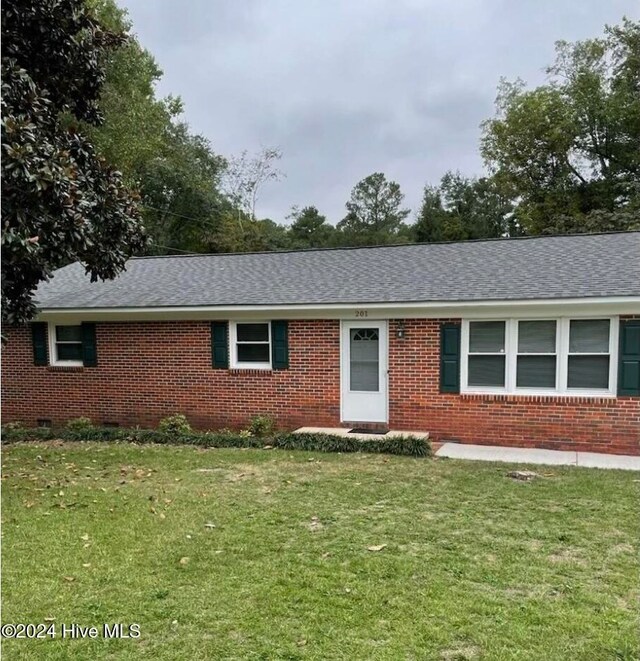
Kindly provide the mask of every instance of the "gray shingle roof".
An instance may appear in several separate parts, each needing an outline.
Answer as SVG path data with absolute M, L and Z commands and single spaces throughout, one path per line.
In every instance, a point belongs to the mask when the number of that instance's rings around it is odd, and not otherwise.
M 124 273 L 112 281 L 91 283 L 80 263 L 57 270 L 52 280 L 39 288 L 35 297 L 41 309 L 180 306 L 279 305 L 293 304 L 447 302 L 626 296 L 640 296 L 640 232 L 619 233 L 343 249 L 219 255 L 198 255 L 130 259 Z

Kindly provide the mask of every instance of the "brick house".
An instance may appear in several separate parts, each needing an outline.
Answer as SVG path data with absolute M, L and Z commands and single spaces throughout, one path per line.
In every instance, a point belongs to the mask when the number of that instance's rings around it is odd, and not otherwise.
M 57 425 L 77 416 L 90 416 L 95 423 L 150 426 L 170 413 L 181 412 L 197 427 L 241 426 L 257 412 L 275 415 L 280 426 L 374 426 L 427 431 L 437 440 L 640 454 L 640 232 L 267 253 L 134 258 L 128 262 L 126 271 L 113 281 L 91 283 L 78 263 L 64 268 L 38 290 L 39 318 L 28 326 L 8 329 L 2 364 L 3 420 Z

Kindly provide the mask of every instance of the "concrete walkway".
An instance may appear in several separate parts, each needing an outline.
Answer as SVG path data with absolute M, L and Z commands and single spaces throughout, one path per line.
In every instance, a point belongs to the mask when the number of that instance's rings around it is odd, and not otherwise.
M 630 470 L 640 471 L 640 456 L 616 455 L 586 452 L 548 450 L 544 449 L 514 448 L 454 443 L 444 443 L 435 453 L 437 457 L 498 462 L 575 466 L 595 468 Z

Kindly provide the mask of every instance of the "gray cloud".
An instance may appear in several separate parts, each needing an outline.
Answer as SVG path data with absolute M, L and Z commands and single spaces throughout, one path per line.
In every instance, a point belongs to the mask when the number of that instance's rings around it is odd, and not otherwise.
M 119 0 L 129 11 L 139 39 L 156 57 L 165 74 L 158 92 L 180 94 L 186 103 L 185 118 L 194 130 L 208 137 L 217 151 L 226 155 L 276 145 L 284 151 L 281 167 L 288 177 L 265 188 L 257 208 L 260 214 L 282 222 L 292 205 L 314 204 L 335 223 L 344 215 L 344 204 L 354 183 L 371 172 L 382 171 L 401 184 L 409 207 L 417 209 L 425 182 L 436 183 L 447 169 L 458 169 L 470 176 L 484 171 L 478 151 L 481 121 L 492 115 L 496 87 L 501 76 L 537 84 L 544 80 L 543 68 L 553 60 L 553 43 L 559 39 L 575 40 L 599 35 L 605 23 L 618 23 L 623 15 L 640 16 L 637 0 L 398 0 L 243 0 L 237 3 L 226 0 Z

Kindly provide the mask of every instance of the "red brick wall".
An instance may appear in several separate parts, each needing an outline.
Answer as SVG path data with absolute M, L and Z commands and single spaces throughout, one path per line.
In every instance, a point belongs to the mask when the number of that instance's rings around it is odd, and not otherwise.
M 405 320 L 406 339 L 398 340 L 394 332 L 390 332 L 390 428 L 428 430 L 433 440 L 452 440 L 485 444 L 570 450 L 582 450 L 623 454 L 640 454 L 640 398 L 594 398 L 506 395 L 460 395 L 439 393 L 439 320 Z
M 160 418 L 175 412 L 185 413 L 196 427 L 243 426 L 251 415 L 264 412 L 276 416 L 281 426 L 336 426 L 340 424 L 339 323 L 337 319 L 289 322 L 290 369 L 278 371 L 228 371 L 211 368 L 209 322 L 97 323 L 98 368 L 34 367 L 29 329 L 9 330 L 9 342 L 3 351 L 3 419 L 33 424 L 40 418 L 51 419 L 54 425 L 84 414 L 98 423 L 117 422 L 123 425 L 155 425 Z M 640 454 L 640 398 L 591 398 L 440 394 L 439 389 L 439 327 L 442 320 L 405 320 L 406 338 L 400 341 L 395 334 L 395 321 L 390 322 L 389 387 L 390 428 L 429 431 L 434 440 L 453 439 L 464 442 Z
M 223 426 L 240 427 L 251 415 L 262 413 L 274 415 L 283 426 L 320 425 L 335 425 L 340 418 L 339 322 L 334 320 L 318 321 L 291 321 L 289 325 L 290 369 L 271 371 L 257 370 L 245 371 L 213 369 L 211 365 L 210 322 L 98 323 L 96 327 L 98 358 L 98 368 L 37 367 L 33 365 L 31 337 L 28 329 L 12 329 L 2 358 L 3 416 L 4 421 L 17 419 L 33 425 L 38 418 L 52 419 L 54 426 L 74 417 L 87 416 L 98 423 L 118 422 L 122 425 L 154 426 L 163 416 L 178 412 L 186 414 L 194 426 L 205 428 Z

